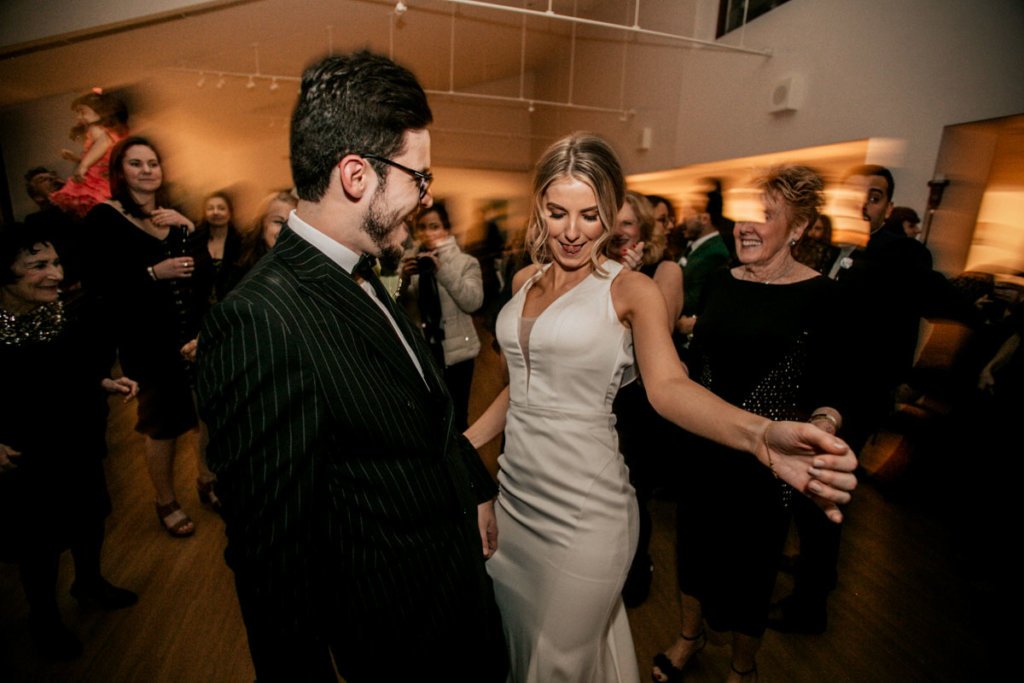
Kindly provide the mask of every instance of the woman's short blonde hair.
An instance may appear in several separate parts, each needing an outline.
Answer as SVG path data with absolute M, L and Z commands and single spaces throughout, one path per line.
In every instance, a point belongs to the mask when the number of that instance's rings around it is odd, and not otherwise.
M 622 202 L 625 190 L 625 183 L 620 164 L 613 150 L 603 139 L 591 133 L 577 132 L 557 141 L 546 150 L 536 165 L 532 184 L 533 204 L 527 231 L 527 243 L 533 262 L 541 264 L 552 260 L 547 246 L 548 232 L 543 204 L 544 196 L 552 183 L 560 179 L 573 179 L 584 183 L 592 189 L 596 197 L 599 217 L 603 230 L 601 235 L 595 242 L 591 251 L 591 263 L 597 269 Z

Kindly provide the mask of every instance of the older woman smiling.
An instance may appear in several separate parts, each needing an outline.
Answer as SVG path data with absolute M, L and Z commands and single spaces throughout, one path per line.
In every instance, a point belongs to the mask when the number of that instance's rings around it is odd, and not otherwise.
M 32 634 L 43 656 L 65 660 L 78 655 L 82 648 L 75 635 L 62 624 L 55 595 L 60 553 L 70 547 L 76 568 L 71 596 L 110 609 L 131 606 L 138 598 L 133 592 L 113 586 L 100 574 L 100 555 L 104 534 L 104 519 L 111 509 L 101 461 L 105 454 L 106 393 L 120 393 L 128 400 L 135 396 L 138 386 L 131 379 L 107 377 L 114 355 L 86 301 L 81 298 L 66 304 L 58 298 L 63 272 L 50 235 L 40 230 L 13 224 L 0 231 L 0 365 L 3 369 L 5 390 L 0 392 L 0 520 L 0 558 L 17 560 L 29 605 Z
M 840 308 L 832 303 L 832 282 L 794 259 L 790 249 L 814 220 L 823 201 L 823 181 L 810 169 L 798 166 L 773 167 L 756 181 L 763 207 L 763 218 L 736 223 L 734 234 L 739 265 L 721 273 L 695 326 L 690 375 L 722 399 L 771 420 L 807 420 L 833 435 L 841 424 L 839 386 L 830 379 L 831 355 L 842 335 L 830 312 Z M 787 529 L 792 489 L 743 454 L 702 440 L 687 455 L 678 512 L 679 581 L 682 607 L 682 633 L 670 649 L 655 659 L 655 681 L 680 681 L 685 666 L 705 643 L 703 619 L 715 630 L 733 633 L 730 682 L 756 679 L 755 657 L 764 631 L 779 558 Z

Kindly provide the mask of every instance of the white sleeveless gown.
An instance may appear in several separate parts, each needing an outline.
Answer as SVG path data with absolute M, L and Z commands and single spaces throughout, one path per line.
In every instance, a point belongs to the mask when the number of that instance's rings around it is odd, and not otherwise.
M 499 313 L 496 332 L 509 366 L 511 401 L 507 420 L 505 451 L 500 458 L 498 506 L 499 550 L 486 564 L 492 578 L 510 652 L 510 681 L 544 683 L 573 682 L 638 682 L 638 668 L 627 618 L 620 594 L 637 543 L 638 521 L 637 503 L 619 447 L 610 406 L 625 377 L 633 377 L 632 335 L 616 317 L 609 290 L 622 265 L 609 261 L 604 264 L 607 276 L 592 275 L 555 301 L 534 321 L 525 350 L 520 342 L 520 321 L 526 294 L 534 279 L 527 283 Z

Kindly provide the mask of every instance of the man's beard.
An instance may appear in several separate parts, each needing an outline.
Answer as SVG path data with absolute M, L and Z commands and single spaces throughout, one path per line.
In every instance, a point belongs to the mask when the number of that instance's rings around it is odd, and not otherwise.
M 387 212 L 383 206 L 383 193 L 378 191 L 371 202 L 361 228 L 370 238 L 379 251 L 377 256 L 382 268 L 395 271 L 400 263 L 403 252 L 401 245 L 394 244 L 389 239 L 396 228 L 401 223 L 402 217 L 399 211 Z

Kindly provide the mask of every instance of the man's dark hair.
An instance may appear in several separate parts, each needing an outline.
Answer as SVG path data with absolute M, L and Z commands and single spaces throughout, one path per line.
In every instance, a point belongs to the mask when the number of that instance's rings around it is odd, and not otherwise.
M 709 183 L 712 187 L 706 194 L 707 201 L 705 211 L 709 216 L 712 224 L 717 228 L 721 229 L 723 227 L 724 211 L 724 201 L 723 188 L 721 179 L 715 178 L 707 178 L 704 182 Z
M 401 154 L 406 131 L 425 129 L 433 120 L 425 92 L 411 72 L 383 56 L 361 51 L 352 54 L 327 57 L 308 68 L 303 75 L 299 99 L 291 119 L 290 150 L 292 173 L 298 197 L 307 201 L 319 201 L 326 192 L 333 169 L 347 153 L 370 153 L 388 158 Z M 383 187 L 389 168 L 386 164 L 371 159 Z
M 857 166 L 847 171 L 844 178 L 848 178 L 855 175 L 868 176 L 876 176 L 884 178 L 888 184 L 888 192 L 887 201 L 891 202 L 893 199 L 895 188 L 894 178 L 891 172 L 888 168 L 879 165 L 871 164 Z
M 904 222 L 908 222 L 912 224 L 920 224 L 921 218 L 913 208 L 898 206 L 893 208 L 892 212 L 883 225 L 883 228 L 901 236 L 906 234 L 903 226 Z
M 54 171 L 44 166 L 38 166 L 31 168 L 25 172 L 24 176 L 26 191 L 29 196 L 30 197 L 34 198 L 37 194 L 32 182 L 35 177 L 41 174 L 51 174 L 56 175 Z
M 22 223 L 11 223 L 0 228 L 0 286 L 14 283 L 18 278 L 13 271 L 13 265 L 23 251 L 32 254 L 37 253 L 42 246 L 52 245 L 54 241 L 52 231 L 44 224 L 37 224 L 29 226 Z

